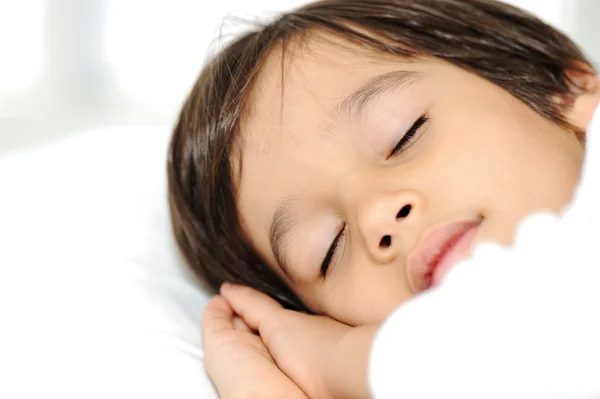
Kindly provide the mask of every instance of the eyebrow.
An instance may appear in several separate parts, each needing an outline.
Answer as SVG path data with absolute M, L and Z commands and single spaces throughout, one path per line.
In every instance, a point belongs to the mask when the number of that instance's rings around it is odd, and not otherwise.
M 276 261 L 280 266 L 285 275 L 292 281 L 296 281 L 296 278 L 288 263 L 288 258 L 286 254 L 288 239 L 290 234 L 294 229 L 299 221 L 294 217 L 293 204 L 298 200 L 294 197 L 287 197 L 279 202 L 273 217 L 269 232 L 269 240 Z
M 401 89 L 405 89 L 417 81 L 419 72 L 398 70 L 373 77 L 361 86 L 338 104 L 331 113 L 329 119 L 329 125 L 333 126 L 341 121 L 350 120 L 358 120 L 363 116 L 366 109 L 383 95 Z M 280 200 L 273 215 L 269 231 L 269 241 L 276 261 L 286 276 L 293 282 L 297 281 L 297 276 L 291 268 L 287 251 L 290 235 L 297 225 L 299 221 L 294 212 L 294 205 L 299 199 L 290 196 Z
M 373 104 L 384 95 L 402 89 L 406 89 L 418 80 L 420 73 L 415 71 L 397 70 L 376 76 L 369 80 L 355 91 L 343 100 L 335 107 L 330 116 L 331 124 L 335 125 L 336 121 L 357 120 L 364 116 L 364 114 L 368 107 Z

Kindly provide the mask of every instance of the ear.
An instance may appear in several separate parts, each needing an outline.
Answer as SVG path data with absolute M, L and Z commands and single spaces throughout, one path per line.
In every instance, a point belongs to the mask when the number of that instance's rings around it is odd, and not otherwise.
M 584 133 L 590 122 L 595 110 L 600 102 L 600 79 L 596 72 L 587 64 L 577 62 L 574 69 L 570 69 L 566 73 L 571 89 L 572 96 L 571 101 L 571 106 L 565 114 L 567 121 Z

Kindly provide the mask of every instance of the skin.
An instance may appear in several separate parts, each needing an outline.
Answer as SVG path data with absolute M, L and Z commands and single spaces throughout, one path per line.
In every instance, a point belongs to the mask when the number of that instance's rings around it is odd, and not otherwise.
M 480 77 L 442 61 L 430 59 L 411 60 L 371 53 L 332 36 L 326 41 L 314 38 L 301 46 L 291 43 L 285 58 L 282 93 L 281 50 L 271 53 L 255 84 L 241 128 L 241 175 L 237 177 L 239 210 L 243 228 L 256 250 L 312 310 L 353 326 L 381 323 L 394 308 L 418 294 L 422 288 L 409 276 L 409 261 L 422 237 L 444 222 L 483 218 L 474 242 L 489 240 L 509 245 L 519 223 L 526 215 L 539 210 L 559 211 L 569 202 L 580 175 L 585 150 L 576 135 L 546 120 L 506 91 Z M 348 96 L 372 78 L 400 71 L 412 72 L 410 82 L 380 95 L 363 113 L 332 119 L 333 110 Z M 272 220 L 280 201 L 293 197 L 288 206 L 296 223 L 285 240 L 287 272 L 277 261 L 268 238 Z M 566 119 L 585 130 L 598 95 L 578 99 Z M 424 113 L 429 118 L 407 148 L 392 158 L 385 159 L 407 131 Z M 321 263 L 332 241 L 344 225 L 346 230 L 325 279 L 320 277 Z M 389 247 L 379 245 L 386 234 L 392 238 Z M 409 214 L 398 218 L 398 212 L 409 204 Z

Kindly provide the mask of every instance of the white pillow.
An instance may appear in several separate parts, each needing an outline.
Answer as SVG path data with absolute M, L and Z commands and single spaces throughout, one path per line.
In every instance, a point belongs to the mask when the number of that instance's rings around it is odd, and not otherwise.
M 216 394 L 203 369 L 200 335 L 200 317 L 207 298 L 179 257 L 170 229 L 166 196 L 166 153 L 170 132 L 169 127 L 113 127 L 80 133 L 43 147 L 3 156 L 0 160 L 0 381 L 0 397 L 147 398 L 151 397 L 216 398 Z

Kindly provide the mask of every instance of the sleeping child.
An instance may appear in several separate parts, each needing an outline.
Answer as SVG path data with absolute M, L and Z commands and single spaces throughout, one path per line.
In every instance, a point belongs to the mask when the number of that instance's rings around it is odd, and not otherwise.
M 466 387 L 465 378 L 449 379 L 458 357 L 477 353 L 493 360 L 491 349 L 515 354 L 497 343 L 472 338 L 499 334 L 500 329 L 478 330 L 468 323 L 491 316 L 499 323 L 515 301 L 499 301 L 500 296 L 530 292 L 515 280 L 526 281 L 532 271 L 511 271 L 511 278 L 479 276 L 477 269 L 501 270 L 476 259 L 478 248 L 494 242 L 494 260 L 506 257 L 510 271 L 522 262 L 501 254 L 504 248 L 517 247 L 524 219 L 543 210 L 551 220 L 534 240 L 555 230 L 568 231 L 554 221 L 573 201 L 582 175 L 590 122 L 600 97 L 599 80 L 591 64 L 569 38 L 524 11 L 493 0 L 321 0 L 286 13 L 229 43 L 204 67 L 182 109 L 172 137 L 168 167 L 170 208 L 174 233 L 183 255 L 201 280 L 218 295 L 208 306 L 203 323 L 206 367 L 222 397 L 325 398 L 376 397 L 496 397 L 521 391 L 524 397 L 542 397 L 526 387 L 545 385 L 530 376 L 521 381 L 516 367 L 511 369 L 516 378 L 483 380 Z M 387 369 L 373 359 L 379 352 L 403 353 L 415 368 L 396 365 Z M 387 339 L 386 329 L 405 330 L 398 336 L 403 348 L 373 343 L 376 337 Z M 434 376 L 429 385 L 413 375 L 423 362 Z M 441 344 L 464 352 L 425 355 Z M 485 295 L 498 308 L 471 309 Z M 470 372 L 486 369 L 484 361 L 473 355 Z M 543 251 L 549 257 L 557 247 L 549 238 Z M 395 374 L 403 388 L 389 388 Z M 449 293 L 460 292 L 462 300 L 451 300 Z M 420 396 L 408 388 L 419 384 Z M 447 337 L 464 337 L 460 343 Z M 438 336 L 429 336 L 434 325 Z

